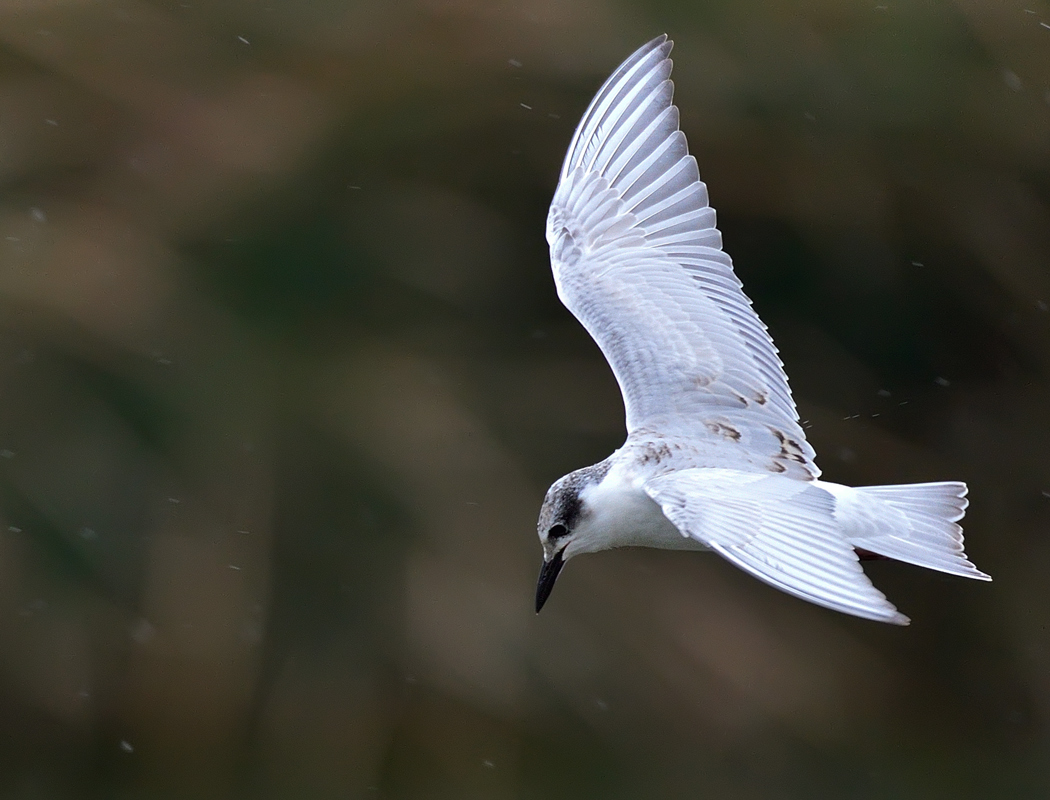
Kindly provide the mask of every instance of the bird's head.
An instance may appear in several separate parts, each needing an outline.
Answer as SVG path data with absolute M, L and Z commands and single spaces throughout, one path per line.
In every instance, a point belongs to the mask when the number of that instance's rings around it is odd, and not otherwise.
M 537 614 L 545 603 L 564 564 L 572 557 L 580 553 L 603 549 L 593 522 L 594 514 L 587 501 L 588 490 L 599 485 L 609 470 L 607 461 L 573 472 L 556 481 L 547 492 L 540 512 L 537 529 L 543 551 L 543 561 L 537 585 L 536 608 Z

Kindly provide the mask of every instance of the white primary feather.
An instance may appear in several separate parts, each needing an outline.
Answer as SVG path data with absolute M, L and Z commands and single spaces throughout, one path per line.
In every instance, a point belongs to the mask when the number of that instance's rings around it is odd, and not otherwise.
M 708 440 L 716 446 L 725 445 L 725 430 L 733 431 L 741 469 L 749 463 L 806 478 L 818 476 L 813 450 L 805 440 L 777 351 L 733 271 L 693 157 L 689 155 L 672 98 L 670 43 L 663 35 L 638 50 L 603 85 L 583 117 L 568 150 L 548 218 L 547 237 L 551 246 L 552 266 L 560 298 L 591 334 L 611 365 L 623 395 L 628 432 L 643 430 Z
M 706 545 L 743 570 L 781 590 L 814 603 L 860 617 L 898 624 L 908 624 L 908 618 L 899 613 L 863 572 L 854 548 L 844 537 L 835 516 L 835 497 L 815 483 L 794 480 L 778 475 L 765 475 L 718 469 L 683 469 L 647 481 L 645 489 L 680 532 Z

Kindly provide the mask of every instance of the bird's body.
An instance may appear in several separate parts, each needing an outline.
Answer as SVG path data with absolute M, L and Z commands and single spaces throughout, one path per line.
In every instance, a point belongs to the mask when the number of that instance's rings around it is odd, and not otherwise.
M 908 622 L 864 576 L 856 549 L 963 576 L 988 579 L 965 558 L 959 524 L 966 505 L 966 484 L 951 482 L 856 488 L 820 481 L 814 451 L 805 438 L 776 349 L 733 272 L 693 157 L 689 155 L 672 100 L 670 42 L 660 36 L 629 57 L 599 90 L 573 136 L 548 217 L 547 235 L 558 296 L 592 335 L 611 365 L 624 397 L 628 438 L 607 460 L 564 476 L 548 490 L 537 526 L 545 555 L 537 592 L 537 611 L 544 604 L 565 561 L 578 554 L 625 546 L 711 550 L 769 584 L 803 599 L 857 616 L 901 624 Z

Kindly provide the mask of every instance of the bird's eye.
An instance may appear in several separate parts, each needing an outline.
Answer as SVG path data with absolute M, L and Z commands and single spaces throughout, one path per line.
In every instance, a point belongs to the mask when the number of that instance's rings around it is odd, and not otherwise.
M 548 532 L 548 539 L 553 540 L 561 537 L 567 535 L 568 531 L 565 525 L 559 523 L 552 526 Z

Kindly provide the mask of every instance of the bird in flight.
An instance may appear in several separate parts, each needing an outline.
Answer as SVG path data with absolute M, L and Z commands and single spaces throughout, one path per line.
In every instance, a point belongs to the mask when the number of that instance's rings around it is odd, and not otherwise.
M 628 434 L 625 444 L 603 461 L 561 477 L 547 492 L 537 523 L 544 559 L 537 586 L 536 611 L 544 605 L 565 563 L 576 555 L 624 546 L 713 551 L 754 577 L 803 600 L 862 618 L 903 625 L 909 622 L 868 579 L 859 562 L 858 550 L 964 577 L 991 580 L 965 557 L 960 521 L 967 505 L 967 485 L 956 481 L 854 488 L 820 480 L 814 450 L 805 438 L 777 350 L 734 273 L 694 158 L 689 154 L 672 96 L 670 41 L 662 35 L 637 50 L 608 79 L 591 102 L 571 140 L 546 222 L 553 274 L 560 299 L 590 333 L 611 366 L 623 396 Z

